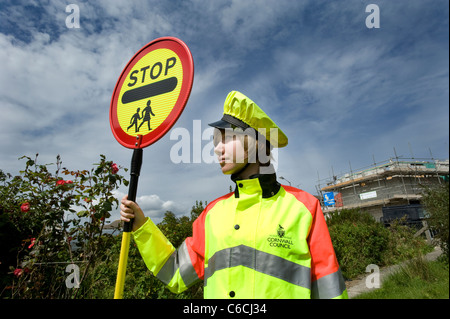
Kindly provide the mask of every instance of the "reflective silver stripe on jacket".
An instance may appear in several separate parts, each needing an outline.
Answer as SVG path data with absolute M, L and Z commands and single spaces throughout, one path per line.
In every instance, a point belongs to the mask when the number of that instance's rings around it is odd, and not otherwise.
M 200 280 L 192 264 L 187 247 L 184 241 L 181 246 L 175 251 L 172 254 L 161 269 L 156 276 L 158 278 L 167 285 L 172 279 L 178 269 L 181 277 L 185 285 L 188 287 L 193 284 Z
M 344 292 L 346 288 L 344 279 L 340 269 L 339 268 L 336 272 L 332 273 L 321 278 L 317 280 L 312 283 L 311 294 L 311 298 L 316 299 L 329 299 L 334 298 L 340 296 Z
M 271 276 L 281 279 L 295 285 L 310 289 L 310 268 L 298 264 L 277 256 L 264 252 L 255 249 L 244 245 L 234 247 L 225 249 L 218 251 L 209 259 L 207 268 L 205 268 L 204 285 L 207 286 L 207 280 L 217 271 L 228 268 L 239 266 L 243 266 L 265 274 Z

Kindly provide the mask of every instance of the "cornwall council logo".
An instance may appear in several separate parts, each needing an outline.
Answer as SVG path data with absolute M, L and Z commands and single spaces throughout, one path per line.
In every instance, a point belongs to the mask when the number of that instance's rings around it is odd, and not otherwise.
M 278 223 L 278 227 L 276 230 L 276 234 L 278 235 L 270 235 L 267 239 L 268 242 L 270 247 L 275 247 L 287 249 L 291 249 L 291 247 L 293 243 L 292 239 L 289 237 L 285 237 L 286 231 L 282 225 Z

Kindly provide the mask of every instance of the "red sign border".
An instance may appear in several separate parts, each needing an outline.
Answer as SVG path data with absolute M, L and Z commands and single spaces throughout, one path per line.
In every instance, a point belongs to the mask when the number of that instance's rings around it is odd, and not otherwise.
M 184 109 L 191 92 L 193 84 L 194 66 L 192 55 L 189 49 L 185 43 L 179 39 L 174 37 L 162 37 L 152 41 L 140 49 L 127 64 L 123 70 L 115 86 L 111 100 L 110 107 L 110 125 L 115 138 L 122 145 L 128 148 L 134 149 L 139 148 L 144 148 L 154 143 L 164 136 L 169 131 L 179 118 Z M 183 80 L 181 89 L 177 100 L 172 110 L 164 121 L 155 129 L 143 136 L 141 141 L 137 142 L 137 138 L 129 135 L 124 132 L 120 126 L 117 116 L 117 104 L 121 88 L 129 72 L 139 60 L 147 54 L 157 49 L 164 49 L 171 49 L 177 54 L 182 64 L 183 70 Z

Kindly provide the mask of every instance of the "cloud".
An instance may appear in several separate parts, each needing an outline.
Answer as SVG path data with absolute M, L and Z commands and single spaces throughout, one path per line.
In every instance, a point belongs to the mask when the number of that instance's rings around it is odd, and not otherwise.
M 172 211 L 175 215 L 179 215 L 180 213 L 184 213 L 183 208 L 176 204 L 174 201 L 170 200 L 165 201 L 161 199 L 158 195 L 153 194 L 149 195 L 138 196 L 136 200 L 139 204 L 142 209 L 146 214 L 148 216 L 152 218 L 160 217 L 167 212 L 165 211 Z

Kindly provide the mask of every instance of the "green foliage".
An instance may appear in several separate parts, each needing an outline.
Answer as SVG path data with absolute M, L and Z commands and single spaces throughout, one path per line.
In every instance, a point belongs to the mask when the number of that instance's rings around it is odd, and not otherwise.
M 355 224 L 359 223 L 369 225 L 375 224 L 375 219 L 368 213 L 362 212 L 358 209 L 344 209 L 331 214 L 328 218 L 327 223 L 328 227 L 332 227 L 336 225 L 341 225 L 345 223 L 350 223 Z
M 428 224 L 435 232 L 435 238 L 437 238 L 440 246 L 448 261 L 449 255 L 449 183 L 447 181 L 438 187 L 426 189 L 423 199 L 424 206 L 429 216 L 428 220 Z
M 370 264 L 374 264 L 381 266 L 392 264 L 413 257 L 426 246 L 422 239 L 413 237 L 414 231 L 405 226 L 401 226 L 400 223 L 395 223 L 390 228 L 386 228 L 380 223 L 375 220 L 369 213 L 363 212 L 357 209 L 342 210 L 333 214 L 328 218 L 327 222 L 335 251 L 342 271 L 345 278 L 351 278 L 365 272 L 366 267 Z
M 61 159 L 58 155 L 54 164 L 38 164 L 37 156 L 33 159 L 24 155 L 20 160 L 26 160 L 25 167 L 20 176 L 14 176 L 0 172 L 0 231 L 2 238 L 9 244 L 1 246 L 1 283 L 0 292 L 4 298 L 76 298 L 82 290 L 88 290 L 85 280 L 98 261 L 104 258 L 104 253 L 110 244 L 108 236 L 102 235 L 105 219 L 109 217 L 113 206 L 118 206 L 118 201 L 111 193 L 121 185 L 129 183 L 117 173 L 120 168 L 114 163 L 106 160 L 105 156 L 100 155 L 100 160 L 91 170 L 71 171 L 63 167 Z M 64 268 L 69 264 L 79 265 L 81 289 L 67 289 L 65 279 L 68 275 Z M 51 172 L 53 166 L 55 171 Z
M 389 235 L 388 231 L 384 226 L 377 222 L 367 213 L 360 212 L 357 210 L 343 210 L 332 215 L 327 222 L 329 223 L 329 229 L 335 251 L 344 277 L 349 278 L 353 277 L 358 274 L 364 272 L 367 265 L 372 264 L 380 265 L 382 261 L 382 256 L 381 254 L 389 239 Z
M 417 229 L 413 227 L 409 227 L 405 224 L 404 219 L 393 221 L 389 228 L 389 239 L 387 247 L 383 252 L 383 265 L 390 265 L 397 264 L 403 261 L 408 260 L 429 252 L 432 251 L 432 247 L 430 247 L 422 237 L 415 237 L 414 235 Z
M 430 262 L 419 257 L 412 260 L 403 265 L 395 272 L 383 280 L 383 284 L 381 288 L 376 290 L 358 295 L 356 299 L 449 299 L 449 272 L 448 263 L 443 263 L 439 261 Z

